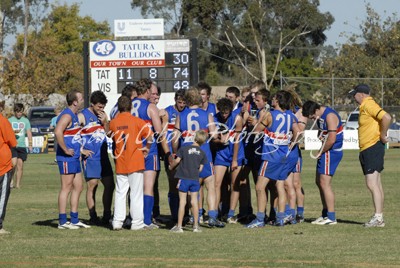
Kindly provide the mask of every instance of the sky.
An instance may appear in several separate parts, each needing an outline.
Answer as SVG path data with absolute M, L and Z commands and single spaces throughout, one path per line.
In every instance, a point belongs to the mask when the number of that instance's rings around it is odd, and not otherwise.
M 326 45 L 332 45 L 338 47 L 347 41 L 346 37 L 340 35 L 344 32 L 348 37 L 353 33 L 360 33 L 360 26 L 367 16 L 365 7 L 366 3 L 370 3 L 373 9 L 384 19 L 396 12 L 399 19 L 400 17 L 400 0 L 320 0 L 320 4 L 319 8 L 321 12 L 329 12 L 334 16 L 335 20 L 330 29 L 325 32 L 327 38 Z M 89 15 L 97 21 L 107 20 L 113 32 L 115 19 L 140 19 L 141 15 L 137 12 L 133 11 L 130 5 L 131 0 L 55 0 L 49 0 L 50 3 L 66 4 L 80 3 L 80 12 L 82 16 Z M 13 39 L 10 37 L 5 41 L 9 45 L 13 43 Z
M 326 44 L 336 46 L 347 41 L 347 37 L 341 37 L 341 33 L 347 33 L 347 35 L 360 32 L 359 25 L 364 21 L 367 16 L 365 7 L 367 2 L 371 4 L 372 7 L 383 19 L 395 13 L 400 16 L 400 0 L 320 0 L 320 6 L 319 8 L 321 12 L 329 12 L 334 16 L 335 20 L 330 30 L 325 32 L 327 36 L 327 40 Z M 108 20 L 112 30 L 115 19 L 130 19 L 141 18 L 139 13 L 132 10 L 130 4 L 131 0 L 83 0 L 79 1 L 73 0 L 49 0 L 53 3 L 57 2 L 61 4 L 81 3 L 81 15 L 89 15 L 98 21 Z

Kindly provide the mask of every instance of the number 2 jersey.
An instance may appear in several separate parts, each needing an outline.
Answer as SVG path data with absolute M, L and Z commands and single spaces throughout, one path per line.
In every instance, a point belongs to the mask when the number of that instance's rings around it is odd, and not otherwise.
M 291 139 L 293 123 L 297 121 L 294 115 L 291 111 L 286 111 L 272 110 L 270 111 L 272 118 L 272 125 L 264 130 L 265 134 L 262 155 L 260 159 L 276 163 L 285 163 L 289 152 L 289 144 Z

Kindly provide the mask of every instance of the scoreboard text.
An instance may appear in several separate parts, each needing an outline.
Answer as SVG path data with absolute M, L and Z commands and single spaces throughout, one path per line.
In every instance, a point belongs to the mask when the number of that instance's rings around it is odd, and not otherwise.
M 112 94 L 119 94 L 127 83 L 132 83 L 142 78 L 149 78 L 157 83 L 163 92 L 174 92 L 180 89 L 187 89 L 192 85 L 196 83 L 198 79 L 197 70 L 197 53 L 193 48 L 192 41 L 188 39 L 176 39 L 172 40 L 137 40 L 117 41 L 105 40 L 89 43 L 89 58 L 91 71 L 91 91 L 100 90 Z

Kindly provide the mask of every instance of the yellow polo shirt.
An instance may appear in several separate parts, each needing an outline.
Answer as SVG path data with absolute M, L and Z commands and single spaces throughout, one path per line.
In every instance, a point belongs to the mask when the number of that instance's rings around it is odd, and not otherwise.
M 360 113 L 358 122 L 359 122 L 358 134 L 360 151 L 362 151 L 372 146 L 377 143 L 380 139 L 380 122 L 386 113 L 373 99 L 372 97 L 366 97 L 362 102 L 359 109 Z

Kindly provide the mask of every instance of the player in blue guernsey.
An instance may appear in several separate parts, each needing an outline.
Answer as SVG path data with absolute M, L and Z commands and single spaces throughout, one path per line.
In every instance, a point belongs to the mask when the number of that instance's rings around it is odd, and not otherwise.
M 176 153 L 178 149 L 178 145 L 183 146 L 192 144 L 194 140 L 194 134 L 200 130 L 204 130 L 212 135 L 216 135 L 216 132 L 213 117 L 201 108 L 200 107 L 202 102 L 199 91 L 195 88 L 190 88 L 185 95 L 185 100 L 187 107 L 186 109 L 182 111 L 176 119 L 174 132 L 173 147 L 174 153 Z M 209 226 L 216 227 L 224 227 L 224 224 L 217 220 L 217 210 L 214 171 L 213 169 L 212 158 L 209 142 L 209 140 L 200 147 L 206 154 L 209 163 L 205 166 L 199 176 L 201 178 L 201 182 L 205 182 L 208 192 L 207 198 L 208 202 Z
M 145 159 L 144 184 L 144 222 L 148 229 L 154 229 L 159 227 L 152 223 L 152 212 L 154 204 L 154 185 L 157 173 L 160 169 L 160 165 L 157 146 L 157 142 L 162 142 L 162 147 L 165 153 L 169 150 L 165 138 L 162 138 L 163 134 L 161 122 L 158 109 L 154 104 L 149 101 L 151 94 L 151 88 L 157 86 L 148 79 L 141 79 L 134 84 L 137 92 L 137 97 L 132 100 L 132 108 L 131 113 L 145 121 L 155 134 L 154 139 L 155 139 Z M 146 144 L 144 140 L 144 146 Z
M 132 83 L 128 83 L 123 89 L 121 93 L 121 96 L 126 96 L 132 100 L 137 96 L 136 90 L 133 84 Z M 116 103 L 110 112 L 110 120 L 114 119 L 119 112 L 118 109 L 118 103 Z
M 332 189 L 331 182 L 333 176 L 343 156 L 342 146 L 343 144 L 343 128 L 339 114 L 330 107 L 322 106 L 313 101 L 308 101 L 303 104 L 302 111 L 303 116 L 313 120 L 317 120 L 317 124 L 319 131 L 319 136 L 322 141 L 322 146 L 316 158 L 318 158 L 316 174 L 316 183 L 320 192 L 320 195 L 323 208 L 321 217 L 312 222 L 313 224 L 324 225 L 331 225 L 337 223 L 334 205 L 335 199 L 334 193 Z
M 241 139 L 243 120 L 241 116 L 241 110 L 237 109 L 233 112 L 233 102 L 226 98 L 222 98 L 217 103 L 217 107 L 219 111 L 215 117 L 215 122 L 218 129 L 218 140 L 220 143 L 216 149 L 216 154 L 214 162 L 217 199 L 217 204 L 219 204 L 221 199 L 221 186 L 225 174 L 228 170 L 231 179 L 230 186 L 231 191 L 229 204 L 226 205 L 230 208 L 227 215 L 227 223 L 236 223 L 233 217 L 239 198 L 241 183 L 238 176 L 241 171 L 244 164 L 244 148 Z
M 295 197 L 288 198 L 292 204 L 292 208 L 297 205 L 297 212 L 291 211 L 291 215 L 293 218 L 293 213 L 295 213 L 295 218 L 296 222 L 304 222 L 304 191 L 302 187 L 301 175 L 302 167 L 302 158 L 301 151 L 298 145 L 302 138 L 303 138 L 303 134 L 307 124 L 308 118 L 302 115 L 302 102 L 298 94 L 291 88 L 288 88 L 284 91 L 288 91 L 292 96 L 291 110 L 295 113 L 297 120 L 299 132 L 299 136 L 295 137 L 294 144 L 292 148 L 293 153 L 297 159 L 291 169 L 288 178 L 284 183 L 288 183 L 292 182 L 294 189 L 294 193 Z
M 211 103 L 210 100 L 211 93 L 212 91 L 212 87 L 208 84 L 205 82 L 199 82 L 196 87 L 199 91 L 202 98 L 202 103 L 201 108 L 213 116 L 216 115 L 217 111 L 217 109 L 215 103 Z
M 168 143 L 169 151 L 165 152 L 164 162 L 165 164 L 165 170 L 168 177 L 169 186 L 168 197 L 168 201 L 173 222 L 176 222 L 178 218 L 179 202 L 179 192 L 177 188 L 178 180 L 175 176 L 175 170 L 168 169 L 169 163 L 168 159 L 173 151 L 172 146 L 173 131 L 175 127 L 175 123 L 176 119 L 182 110 L 183 111 L 185 109 L 186 105 L 184 98 L 185 92 L 184 88 L 176 91 L 174 96 L 175 104 L 169 106 L 164 109 L 160 110 L 160 116 L 162 123 L 164 131 L 167 130 L 166 138 Z
M 199 91 L 202 99 L 202 103 L 201 108 L 213 116 L 218 112 L 215 103 L 210 102 L 210 98 L 212 93 L 212 88 L 208 83 L 204 82 L 199 82 L 196 87 Z M 205 212 L 203 208 L 203 201 L 204 197 L 203 188 L 202 186 L 199 192 L 199 213 L 200 221 L 203 221 L 203 215 Z M 215 150 L 213 145 L 215 144 L 211 143 L 210 145 L 213 156 L 214 158 L 214 154 Z
M 56 154 L 56 158 L 61 178 L 61 187 L 58 198 L 59 220 L 58 229 L 79 229 L 80 227 L 87 228 L 91 226 L 89 226 L 79 221 L 78 212 L 79 199 L 83 188 L 80 163 L 80 157 L 81 141 L 79 120 L 77 114 L 78 111 L 82 108 L 83 102 L 83 97 L 82 93 L 76 90 L 72 90 L 66 94 L 66 98 L 68 107 L 61 112 L 57 119 L 57 124 L 54 132 L 58 144 Z M 71 210 L 70 214 L 71 220 L 67 221 L 66 209 L 68 197 L 71 193 L 70 202 Z
M 270 99 L 270 92 L 266 89 L 264 84 L 263 88 L 254 87 L 250 86 L 250 91 L 245 100 L 242 107 L 243 119 L 245 123 L 243 132 L 247 135 L 243 139 L 244 150 L 245 154 L 245 165 L 243 168 L 243 172 L 240 173 L 240 179 L 242 182 L 246 181 L 247 191 L 242 192 L 240 196 L 240 204 L 238 220 L 245 223 L 249 223 L 249 222 L 253 216 L 253 209 L 251 203 L 250 174 L 251 171 L 255 185 L 257 181 L 258 173 L 261 164 L 261 154 L 256 154 L 255 152 L 260 150 L 262 144 L 263 138 L 262 139 L 263 134 L 251 132 L 259 119 L 269 110 L 265 107 L 269 107 L 268 103 Z M 257 94 L 260 95 L 259 99 L 257 103 L 260 108 L 258 108 L 253 99 Z
M 233 111 L 234 111 L 238 109 L 241 111 L 243 105 L 244 104 L 240 102 L 240 90 L 236 87 L 232 86 L 227 88 L 225 93 L 225 97 L 229 99 L 233 102 L 234 106 Z
M 262 153 L 261 158 L 263 161 L 259 171 L 256 187 L 258 211 L 254 221 L 247 225 L 248 228 L 255 228 L 264 226 L 265 211 L 267 202 L 266 198 L 265 189 L 270 180 L 274 181 L 278 194 L 278 209 L 276 225 L 283 226 L 285 214 L 286 194 L 284 186 L 284 181 L 287 177 L 289 173 L 286 164 L 289 151 L 289 145 L 293 135 L 296 136 L 298 132 L 297 124 L 293 113 L 288 112 L 291 97 L 290 93 L 283 91 L 278 91 L 272 99 L 272 105 L 273 109 L 259 120 L 254 129 L 255 132 L 265 131 L 265 136 L 262 148 Z M 259 95 L 256 95 L 256 104 L 258 101 Z
M 113 194 L 115 186 L 112 167 L 108 155 L 108 150 L 106 135 L 109 129 L 108 119 L 104 109 L 107 102 L 107 96 L 101 91 L 93 91 L 90 97 L 90 107 L 85 109 L 78 115 L 79 121 L 82 127 L 81 133 L 82 141 L 82 166 L 87 184 L 86 201 L 88 207 L 91 223 L 97 225 L 101 223 L 108 225 L 111 218 L 111 210 Z M 103 204 L 103 215 L 102 222 L 99 221 L 96 211 L 95 200 L 96 192 L 98 185 L 100 179 L 103 184 L 104 190 L 102 198 Z

